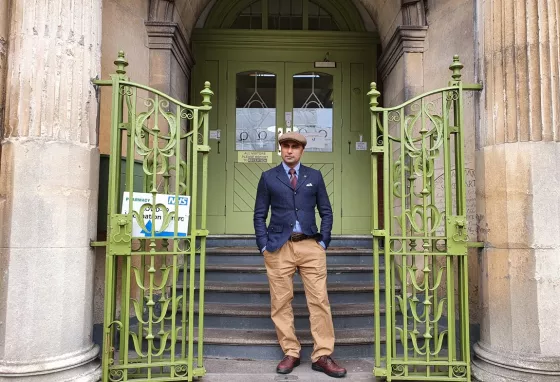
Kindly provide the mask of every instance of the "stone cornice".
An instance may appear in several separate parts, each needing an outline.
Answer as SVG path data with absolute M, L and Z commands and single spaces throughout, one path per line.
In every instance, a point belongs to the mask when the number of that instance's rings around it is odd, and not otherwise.
M 381 80 L 384 80 L 395 66 L 400 58 L 403 54 L 412 52 L 416 53 L 420 52 L 424 52 L 425 48 L 424 44 L 428 28 L 427 26 L 398 26 L 391 38 L 380 58 L 379 65 Z
M 187 77 L 190 78 L 191 69 L 194 65 L 194 61 L 192 57 L 192 53 L 189 47 L 186 37 L 177 23 L 170 22 L 146 21 L 145 24 L 148 37 L 148 46 L 150 49 L 161 50 L 170 50 L 177 60 L 181 68 Z

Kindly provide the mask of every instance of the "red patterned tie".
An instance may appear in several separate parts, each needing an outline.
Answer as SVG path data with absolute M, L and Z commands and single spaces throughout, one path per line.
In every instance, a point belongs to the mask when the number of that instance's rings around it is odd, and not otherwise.
M 297 188 L 296 187 L 297 181 L 296 170 L 292 168 L 289 170 L 290 178 L 290 182 L 293 189 Z

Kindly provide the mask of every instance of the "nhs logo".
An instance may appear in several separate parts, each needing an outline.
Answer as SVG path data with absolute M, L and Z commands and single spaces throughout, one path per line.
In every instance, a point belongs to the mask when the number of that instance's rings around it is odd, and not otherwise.
M 189 203 L 189 197 L 181 197 L 180 195 L 178 203 L 180 205 L 188 205 Z M 170 196 L 168 197 L 168 201 L 167 203 L 168 205 L 175 204 L 175 196 Z

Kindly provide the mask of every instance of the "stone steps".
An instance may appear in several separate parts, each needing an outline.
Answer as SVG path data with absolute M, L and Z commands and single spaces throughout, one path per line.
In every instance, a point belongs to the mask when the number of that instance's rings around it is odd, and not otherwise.
M 254 235 L 224 235 L 208 238 L 205 261 L 204 351 L 206 357 L 276 360 L 281 358 L 282 354 L 270 315 L 270 296 L 264 258 L 256 249 Z M 373 260 L 371 237 L 339 236 L 333 238 L 327 253 L 328 290 L 336 336 L 335 356 L 339 358 L 372 358 L 374 349 Z M 294 276 L 294 298 L 293 303 L 296 331 L 302 345 L 302 357 L 309 357 L 312 351 L 313 343 L 309 327 L 309 318 L 302 281 L 297 272 Z M 178 276 L 177 292 L 182 290 L 183 271 Z M 384 292 L 379 311 L 384 314 Z M 200 296 L 196 285 L 195 300 Z M 193 325 L 198 325 L 198 313 Z M 197 263 L 197 280 L 200 269 Z M 383 279 L 380 288 L 384 291 Z
M 232 328 L 212 328 L 204 327 L 204 353 L 205 357 L 237 359 L 271 360 L 280 360 L 284 355 L 278 343 L 275 330 Z M 335 353 L 337 358 L 344 359 L 366 358 L 373 359 L 373 331 L 369 329 L 335 329 Z M 295 329 L 302 348 L 300 354 L 302 358 L 310 358 L 313 348 L 313 340 L 310 331 Z M 198 349 L 196 345 L 199 343 L 198 327 L 194 327 L 194 333 L 195 353 Z M 154 347 L 160 348 L 159 337 L 156 333 L 154 340 Z M 180 352 L 181 344 L 179 341 L 176 345 L 176 352 Z M 132 325 L 131 330 L 137 332 L 137 325 Z M 171 345 L 167 341 L 166 346 Z
M 217 281 L 214 281 L 205 283 L 205 302 L 228 303 L 263 304 L 269 305 L 270 301 L 268 281 L 236 283 Z M 342 303 L 368 303 L 373 304 L 373 283 L 369 282 L 334 282 L 328 281 L 328 286 L 329 300 L 331 304 Z M 304 304 L 306 303 L 302 281 L 294 282 L 294 304 Z M 384 291 L 384 285 L 380 286 Z
M 207 282 L 219 281 L 242 282 L 267 282 L 266 269 L 264 264 L 207 264 L 205 268 L 205 277 Z M 373 276 L 372 267 L 364 265 L 345 264 L 331 265 L 327 264 L 328 279 L 330 283 L 342 282 L 351 280 L 355 282 L 359 281 L 373 283 Z M 300 277 L 297 271 L 294 277 L 294 282 L 300 282 Z M 179 274 L 178 280 L 182 281 L 182 270 Z
M 262 329 L 273 330 L 274 326 L 270 316 L 270 306 L 266 304 L 217 303 L 205 303 L 204 310 L 205 315 L 204 320 L 204 324 L 206 328 L 221 328 Z M 374 325 L 373 320 L 374 309 L 372 303 L 351 304 L 343 303 L 331 304 L 331 308 L 333 319 L 335 329 L 355 329 L 360 328 L 372 330 Z M 293 304 L 294 318 L 296 328 L 306 331 L 310 331 L 308 307 L 304 304 Z M 194 311 L 198 314 L 198 309 Z M 384 307 L 382 311 L 384 314 Z

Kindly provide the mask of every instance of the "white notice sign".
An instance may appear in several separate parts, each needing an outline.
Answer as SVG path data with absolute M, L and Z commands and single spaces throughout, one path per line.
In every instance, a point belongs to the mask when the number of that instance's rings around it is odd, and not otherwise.
M 220 139 L 221 133 L 221 131 L 219 130 L 210 130 L 209 133 L 209 139 L 213 139 L 216 140 Z
M 358 151 L 362 151 L 367 150 L 367 142 L 356 142 L 356 150 Z
M 172 236 L 185 237 L 188 235 L 188 226 L 190 206 L 190 196 L 178 196 L 177 216 L 178 224 L 177 232 L 175 235 L 175 217 L 173 216 L 175 211 L 175 195 L 159 194 L 156 195 L 155 206 L 156 210 L 153 214 L 153 202 L 151 193 L 143 193 L 133 192 L 133 199 L 132 208 L 135 213 L 133 217 L 132 237 L 174 237 Z M 123 192 L 122 214 L 128 214 L 129 210 L 130 200 L 128 192 Z

